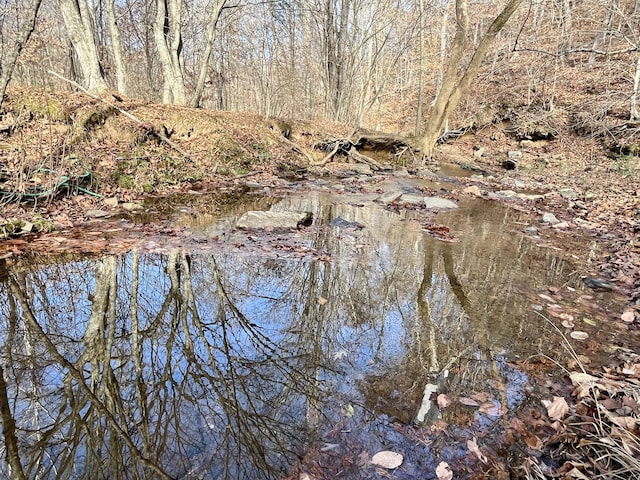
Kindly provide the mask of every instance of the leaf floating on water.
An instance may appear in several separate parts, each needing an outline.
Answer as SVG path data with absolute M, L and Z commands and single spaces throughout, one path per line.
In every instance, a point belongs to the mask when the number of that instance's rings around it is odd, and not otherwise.
M 581 331 L 574 331 L 570 333 L 571 338 L 575 339 L 576 340 L 585 340 L 589 338 L 589 337 L 588 333 Z
M 479 407 L 480 403 L 477 401 L 471 398 L 467 397 L 461 397 L 457 400 L 462 404 L 468 406 L 475 407 Z
M 503 415 L 503 412 L 499 405 L 498 405 L 492 401 L 490 401 L 481 405 L 479 409 L 482 413 L 492 416 L 498 417 Z
M 371 463 L 378 466 L 389 469 L 394 469 L 398 467 L 402 464 L 404 459 L 402 455 L 398 453 L 390 451 L 382 451 L 375 454 L 371 459 Z
M 323 305 L 325 305 L 328 301 L 327 299 L 323 297 L 319 297 L 318 300 L 318 304 L 322 306 Z
M 346 413 L 346 417 L 349 418 L 353 417 L 355 413 L 354 407 L 350 404 L 347 406 Z
M 543 405 L 547 408 L 548 413 L 549 417 L 553 420 L 559 420 L 563 419 L 565 415 L 569 412 L 569 407 L 564 397 L 555 396 L 553 401 L 546 400 L 542 400 Z
M 597 324 L 597 322 L 596 321 L 586 317 L 584 317 L 583 320 L 583 322 L 588 324 L 592 326 L 596 326 Z
M 436 473 L 438 480 L 452 480 L 453 478 L 453 473 L 448 464 L 448 463 L 444 462 L 440 462 L 436 468 Z
M 635 311 L 632 309 L 625 309 L 622 315 L 621 314 L 621 319 L 626 323 L 633 323 L 635 319 Z
M 484 454 L 482 454 L 477 443 L 477 441 L 475 437 L 471 440 L 467 440 L 467 448 L 468 448 L 470 452 L 474 453 L 479 460 L 484 463 L 487 463 L 488 459 L 487 458 Z
M 444 409 L 448 407 L 451 403 L 450 399 L 447 395 L 443 394 L 439 394 L 437 397 L 437 402 L 438 406 L 440 409 Z

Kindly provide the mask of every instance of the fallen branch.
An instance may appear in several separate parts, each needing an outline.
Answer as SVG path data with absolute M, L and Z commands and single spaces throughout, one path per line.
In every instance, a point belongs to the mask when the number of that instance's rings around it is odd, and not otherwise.
M 100 101 L 113 108 L 140 126 L 145 127 L 146 128 L 149 124 L 148 122 L 144 122 L 122 108 L 114 104 L 109 102 L 97 95 L 89 91 L 73 80 L 68 79 L 53 71 L 49 70 L 48 72 L 58 78 L 74 86 L 93 98 Z M 154 134 L 162 141 L 189 160 L 192 160 L 191 156 L 183 150 L 176 144 L 160 132 L 156 127 L 154 130 Z
M 287 144 L 291 146 L 293 150 L 303 155 L 308 160 L 310 164 L 314 164 L 314 161 L 310 154 L 309 154 L 301 147 L 294 142 L 290 140 L 283 135 L 282 138 Z

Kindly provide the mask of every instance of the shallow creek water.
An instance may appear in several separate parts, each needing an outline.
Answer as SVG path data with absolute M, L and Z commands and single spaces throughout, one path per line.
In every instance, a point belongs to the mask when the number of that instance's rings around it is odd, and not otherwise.
M 572 266 L 549 249 L 538 248 L 521 233 L 523 214 L 491 202 L 463 199 L 459 209 L 429 217 L 427 221 L 447 225 L 458 241 L 453 243 L 436 240 L 423 231 L 425 216 L 414 211 L 387 207 L 373 201 L 377 194 L 349 195 L 309 189 L 280 198 L 251 197 L 221 210 L 208 212 L 188 202 L 170 207 L 171 223 L 189 231 L 181 246 L 157 236 L 125 255 L 36 257 L 3 268 L 0 278 L 0 353 L 21 461 L 28 478 L 180 478 L 199 479 L 282 478 L 299 457 L 313 451 L 331 459 L 360 458 L 360 463 L 343 463 L 341 478 L 382 478 L 383 474 L 365 461 L 379 450 L 394 450 L 405 457 L 394 478 L 433 478 L 436 463 L 465 455 L 464 438 L 446 443 L 419 441 L 407 434 L 407 425 L 415 424 L 426 386 L 446 369 L 450 376 L 439 386 L 454 402 L 440 413 L 440 421 L 486 432 L 497 428 L 502 417 L 532 401 L 528 376 L 513 363 L 541 352 L 553 356 L 563 352 L 551 326 L 531 308 L 537 291 L 552 284 L 582 288 Z M 294 232 L 246 232 L 233 229 L 235 218 L 247 209 L 313 211 L 313 225 Z M 482 411 L 454 401 L 475 393 L 486 405 Z

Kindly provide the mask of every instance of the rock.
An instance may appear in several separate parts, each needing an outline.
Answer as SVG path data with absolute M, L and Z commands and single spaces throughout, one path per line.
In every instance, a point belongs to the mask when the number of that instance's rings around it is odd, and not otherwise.
M 424 197 L 424 203 L 426 208 L 435 209 L 455 209 L 459 206 L 454 202 L 450 200 L 438 197 Z
M 521 199 L 526 200 L 534 201 L 543 200 L 544 196 L 540 194 L 533 194 L 517 193 L 516 196 Z
M 522 181 L 518 180 L 517 179 L 514 183 L 515 188 L 519 189 L 523 189 L 526 188 L 526 183 Z
M 522 158 L 523 154 L 522 151 L 517 150 L 515 151 L 509 151 L 507 155 L 509 159 L 517 161 Z
M 400 201 L 404 203 L 414 204 L 418 204 L 423 203 L 423 202 L 425 198 L 423 195 L 409 194 L 402 194 L 400 198 Z
M 108 217 L 111 215 L 108 211 L 91 209 L 86 211 L 86 215 L 93 218 L 103 218 Z
M 473 157 L 476 158 L 480 158 L 484 155 L 484 151 L 485 151 L 483 147 L 478 147 L 480 148 L 474 149 L 473 153 Z
M 464 193 L 470 194 L 474 196 L 481 196 L 481 192 L 479 187 L 477 185 L 473 185 L 464 189 L 463 192 Z
M 394 202 L 404 195 L 399 191 L 390 191 L 384 193 L 377 198 L 376 197 L 376 201 L 383 203 L 389 204 Z
M 28 233 L 32 232 L 34 228 L 34 224 L 33 223 L 28 221 L 24 221 L 22 224 L 21 229 L 21 233 Z
M 246 181 L 244 184 L 247 188 L 252 189 L 256 189 L 263 188 L 263 185 L 257 182 L 251 181 Z
M 108 207 L 117 207 L 118 205 L 118 198 L 116 197 L 112 197 L 110 198 L 105 198 L 103 201 L 104 205 Z
M 531 140 L 522 140 L 520 143 L 520 147 L 523 148 L 529 148 L 534 146 L 534 142 Z
M 603 279 L 597 278 L 587 277 L 583 277 L 582 279 L 586 286 L 595 290 L 602 291 L 611 291 L 615 285 Z
M 431 170 L 425 167 L 420 167 L 415 173 L 417 177 L 422 178 L 437 178 L 437 175 Z
M 406 167 L 399 167 L 394 171 L 394 175 L 395 175 L 399 177 L 409 177 L 410 175 Z
M 511 190 L 504 190 L 496 192 L 498 195 L 505 198 L 510 198 L 517 197 L 517 193 L 515 191 Z
M 472 176 L 471 174 L 470 180 L 477 181 L 482 181 L 484 179 L 484 175 L 474 174 Z
M 573 190 L 573 189 L 569 188 L 565 188 L 558 191 L 559 195 L 564 198 L 570 200 L 577 200 L 579 197 L 578 193 Z
M 348 167 L 355 173 L 361 175 L 371 175 L 374 173 L 373 172 L 370 166 L 366 164 L 362 164 L 358 163 L 359 164 L 352 164 Z
M 542 217 L 542 222 L 544 223 L 553 224 L 551 225 L 556 224 L 560 222 L 555 216 L 553 213 L 545 212 Z
M 136 203 L 128 202 L 127 203 L 123 203 L 121 206 L 123 209 L 128 211 L 141 210 L 144 208 L 142 205 Z
M 570 226 L 568 222 L 564 221 L 562 222 L 560 222 L 553 225 L 553 228 L 558 229 L 566 229 Z
M 268 228 L 287 229 L 295 229 L 302 225 L 306 225 L 310 224 L 312 220 L 312 216 L 311 212 L 285 212 L 263 211 L 248 211 L 239 218 L 236 223 L 236 228 L 243 229 L 264 229 Z
M 532 225 L 528 226 L 524 229 L 524 233 L 531 235 L 536 235 L 541 231 L 535 226 Z

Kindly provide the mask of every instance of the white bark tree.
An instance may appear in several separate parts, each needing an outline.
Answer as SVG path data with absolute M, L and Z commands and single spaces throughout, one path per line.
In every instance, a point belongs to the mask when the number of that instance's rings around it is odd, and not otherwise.
M 109 32 L 111 39 L 111 45 L 114 61 L 116 73 L 116 87 L 117 91 L 123 94 L 127 94 L 127 82 L 128 76 L 122 43 L 121 36 L 115 9 L 115 0 L 107 0 L 107 16 Z
M 67 34 L 77 57 L 82 76 L 81 84 L 90 92 L 97 93 L 107 90 L 108 86 L 100 63 L 96 39 L 95 19 L 91 10 L 85 0 L 59 0 L 58 2 Z
M 153 27 L 155 44 L 163 76 L 162 101 L 167 104 L 186 104 L 186 97 L 184 83 L 184 64 L 182 50 L 183 46 L 182 35 L 182 0 L 156 0 L 156 13 Z

